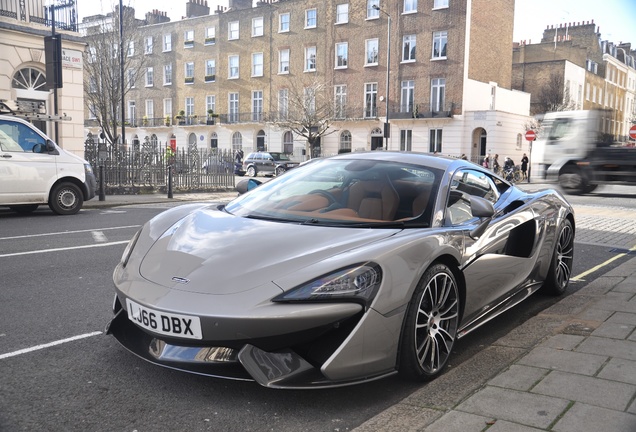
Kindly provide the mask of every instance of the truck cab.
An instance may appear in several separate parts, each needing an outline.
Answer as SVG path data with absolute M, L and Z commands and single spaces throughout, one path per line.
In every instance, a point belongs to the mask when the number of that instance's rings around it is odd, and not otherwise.
M 86 161 L 62 149 L 28 121 L 13 115 L 0 115 L 0 206 L 7 206 L 20 213 L 27 213 L 36 210 L 39 205 L 46 204 L 57 214 L 68 215 L 77 213 L 82 207 L 84 201 L 92 199 L 95 195 L 96 181 L 91 165 Z

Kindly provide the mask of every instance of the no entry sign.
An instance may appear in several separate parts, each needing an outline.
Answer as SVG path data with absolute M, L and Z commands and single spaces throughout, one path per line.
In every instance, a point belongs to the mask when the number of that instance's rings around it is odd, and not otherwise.
M 525 139 L 528 141 L 534 141 L 536 138 L 536 133 L 532 130 L 528 130 L 525 135 Z
M 630 138 L 636 140 L 636 125 L 633 125 L 630 129 L 629 134 Z

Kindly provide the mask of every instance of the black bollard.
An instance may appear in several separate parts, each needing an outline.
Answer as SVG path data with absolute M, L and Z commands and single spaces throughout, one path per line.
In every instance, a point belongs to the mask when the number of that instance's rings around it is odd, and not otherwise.
M 173 192 L 172 188 L 173 184 L 172 175 L 172 166 L 168 166 L 168 198 L 171 199 L 173 198 Z
M 99 169 L 99 201 L 105 201 L 104 171 L 104 166 L 100 164 Z

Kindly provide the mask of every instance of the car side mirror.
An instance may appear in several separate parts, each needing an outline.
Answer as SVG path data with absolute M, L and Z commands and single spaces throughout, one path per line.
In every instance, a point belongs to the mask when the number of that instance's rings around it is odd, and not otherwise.
M 46 152 L 50 154 L 58 155 L 59 153 L 56 148 L 55 144 L 50 140 L 50 139 L 46 141 Z
M 253 189 L 254 189 L 262 184 L 263 183 L 258 180 L 254 179 L 242 179 L 236 186 L 236 191 L 241 195 Z
M 478 226 L 473 230 L 470 233 L 471 238 L 476 239 L 482 236 L 495 213 L 495 210 L 491 202 L 483 198 L 472 195 L 470 197 L 470 206 L 472 215 L 481 219 Z

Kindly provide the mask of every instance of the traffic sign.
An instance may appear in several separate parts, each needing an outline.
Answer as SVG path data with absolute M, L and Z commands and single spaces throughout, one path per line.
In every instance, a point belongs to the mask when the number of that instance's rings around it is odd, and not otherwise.
M 631 139 L 635 139 L 636 141 L 636 125 L 633 125 L 630 129 L 629 131 L 629 135 Z
M 532 130 L 528 130 L 525 135 L 525 139 L 528 141 L 534 141 L 536 138 L 536 133 Z

